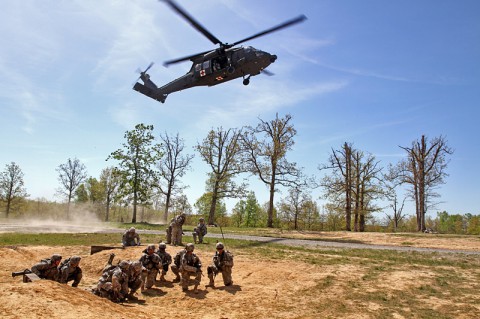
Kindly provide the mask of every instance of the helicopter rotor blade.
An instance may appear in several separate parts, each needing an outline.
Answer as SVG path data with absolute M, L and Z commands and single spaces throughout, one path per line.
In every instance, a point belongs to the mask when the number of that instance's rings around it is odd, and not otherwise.
M 191 16 L 182 8 L 172 0 L 162 0 L 167 4 L 175 11 L 185 19 L 196 29 L 211 41 L 212 43 L 217 44 L 221 44 L 222 42 L 207 30 Z
M 169 65 L 185 61 L 192 60 L 197 57 L 200 56 L 204 55 L 214 50 L 209 50 L 207 51 L 206 51 L 188 56 L 172 60 L 165 61 L 163 64 L 165 67 L 168 67 Z
M 137 78 L 136 82 L 137 81 L 142 77 L 142 75 L 146 74 L 146 73 L 154 64 L 153 60 L 147 67 L 143 72 L 140 68 L 137 68 L 136 72 L 140 74 L 141 75 Z
M 244 39 L 228 45 L 230 47 L 232 47 L 244 42 L 248 41 L 253 39 L 279 30 L 290 26 L 304 21 L 308 18 L 304 15 L 302 15 L 298 17 L 287 21 L 277 26 L 271 28 L 264 31 L 251 36 Z

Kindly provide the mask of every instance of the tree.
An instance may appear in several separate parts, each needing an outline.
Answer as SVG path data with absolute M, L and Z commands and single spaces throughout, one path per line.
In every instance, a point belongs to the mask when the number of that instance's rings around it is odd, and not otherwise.
M 102 170 L 100 177 L 100 183 L 104 188 L 105 217 L 105 221 L 109 222 L 110 208 L 114 202 L 118 194 L 121 183 L 121 174 L 118 170 L 113 167 L 109 167 Z
M 210 192 L 206 192 L 195 202 L 194 206 L 199 214 L 200 215 L 205 217 L 210 215 L 210 211 L 212 206 L 213 196 L 214 195 Z M 224 202 L 220 199 L 217 199 L 218 203 L 215 207 L 216 211 L 214 213 L 217 218 L 226 216 L 226 206 Z
M 269 199 L 267 215 L 267 227 L 273 227 L 274 203 L 274 196 L 277 189 L 277 185 L 290 186 L 295 183 L 300 172 L 295 163 L 289 162 L 286 157 L 287 152 L 292 149 L 294 142 L 294 138 L 296 131 L 291 122 L 292 116 L 288 114 L 283 118 L 279 118 L 277 113 L 276 118 L 268 122 L 261 120 L 256 128 L 248 127 L 243 139 L 245 147 L 248 152 L 247 163 L 249 166 L 249 171 L 258 176 L 261 181 L 269 188 Z M 256 136 L 260 134 L 263 139 L 260 139 Z
M 234 180 L 237 175 L 246 171 L 242 155 L 244 151 L 242 147 L 241 139 L 242 131 L 235 129 L 229 129 L 225 131 L 220 127 L 215 130 L 211 130 L 201 144 L 197 144 L 196 148 L 203 160 L 210 166 L 211 170 L 207 184 L 207 192 L 211 192 L 211 205 L 208 216 L 208 223 L 211 224 L 215 223 L 215 215 L 217 202 L 225 198 L 235 198 L 244 196 L 246 187 L 244 183 L 238 185 Z
M 332 147 L 332 153 L 328 160 L 328 164 L 319 166 L 319 170 L 332 169 L 332 175 L 326 175 L 322 180 L 321 185 L 324 189 L 325 195 L 326 198 L 330 198 L 333 202 L 344 203 L 345 220 L 346 230 L 351 231 L 352 200 L 353 194 L 353 187 L 354 177 L 352 167 L 353 158 L 352 157 L 352 145 L 345 142 L 343 145 L 341 150 L 334 150 Z M 331 208 L 329 211 L 333 211 Z
M 123 196 L 130 198 L 133 203 L 133 208 L 132 223 L 136 223 L 137 219 L 137 206 L 140 204 L 147 204 L 149 199 L 149 191 L 157 184 L 157 174 L 151 168 L 162 156 L 161 149 L 161 145 L 153 143 L 155 139 L 152 133 L 154 127 L 151 125 L 137 124 L 134 130 L 125 132 L 124 138 L 127 140 L 122 145 L 124 149 L 119 149 L 111 153 L 107 159 L 116 159 L 119 163 L 118 171 L 121 173 L 122 182 L 120 188 Z
M 400 223 L 405 217 L 403 211 L 406 199 L 404 196 L 400 201 L 396 189 L 398 185 L 399 185 L 394 176 L 394 169 L 391 164 L 388 169 L 388 173 L 383 175 L 383 181 L 385 194 L 385 198 L 389 201 L 389 206 L 392 210 L 392 215 L 386 214 L 387 218 L 393 225 L 394 232 L 396 232 L 398 228 Z
M 87 174 L 85 165 L 81 163 L 79 159 L 75 158 L 73 160 L 69 158 L 66 163 L 59 165 L 56 170 L 59 174 L 58 179 L 62 186 L 58 190 L 59 194 L 67 198 L 67 219 L 69 219 L 70 209 L 71 202 L 75 194 L 76 189 L 83 183 L 86 178 Z
M 448 146 L 445 138 L 441 136 L 435 138 L 430 142 L 423 134 L 420 140 L 413 141 L 411 147 L 400 147 L 407 152 L 407 157 L 397 165 L 395 175 L 403 184 L 407 184 L 411 186 L 411 196 L 415 203 L 416 208 L 417 226 L 417 231 L 425 231 L 425 216 L 427 209 L 435 207 L 436 203 L 431 200 L 431 199 L 439 196 L 434 190 L 440 185 L 445 183 L 445 177 L 448 176 L 446 169 L 448 164 L 447 155 L 453 154 L 453 150 Z
M 184 154 L 184 140 L 179 138 L 179 134 L 172 138 L 166 132 L 163 136 L 161 133 L 160 137 L 163 142 L 161 147 L 162 153 L 166 156 L 158 163 L 159 173 L 159 187 L 160 191 L 165 197 L 165 209 L 163 218 L 166 222 L 168 219 L 168 211 L 171 205 L 171 199 L 176 193 L 184 188 L 179 185 L 179 180 L 186 172 L 189 169 L 191 161 L 194 157 L 194 155 Z
M 23 179 L 24 175 L 21 169 L 15 162 L 10 162 L 12 163 L 6 165 L 5 169 L 0 175 L 0 199 L 3 199 L 6 203 L 6 217 L 8 217 L 12 209 L 18 203 L 24 199 L 29 196 L 26 191 Z

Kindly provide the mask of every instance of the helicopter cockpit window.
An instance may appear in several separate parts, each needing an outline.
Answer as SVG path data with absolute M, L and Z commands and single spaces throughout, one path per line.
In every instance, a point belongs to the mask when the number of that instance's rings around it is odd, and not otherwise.
M 198 72 L 201 70 L 201 65 L 203 64 L 199 63 L 195 65 L 195 71 Z
M 210 60 L 206 61 L 204 61 L 203 64 L 203 69 L 206 70 L 210 67 Z

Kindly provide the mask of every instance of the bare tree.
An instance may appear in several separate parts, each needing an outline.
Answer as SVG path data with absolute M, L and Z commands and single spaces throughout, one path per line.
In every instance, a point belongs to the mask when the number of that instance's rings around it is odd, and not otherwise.
M 343 145 L 341 150 L 334 150 L 332 147 L 332 152 L 328 160 L 328 164 L 319 166 L 319 170 L 332 170 L 332 175 L 326 175 L 322 180 L 321 185 L 325 192 L 325 197 L 330 198 L 333 202 L 344 203 L 345 221 L 347 231 L 351 231 L 351 223 L 354 176 L 352 168 L 352 145 L 345 142 Z
M 208 224 L 214 224 L 217 201 L 226 198 L 235 198 L 245 196 L 246 184 L 238 184 L 233 180 L 241 173 L 246 171 L 242 155 L 244 152 L 241 141 L 242 130 L 234 129 L 223 130 L 221 126 L 215 130 L 211 130 L 201 144 L 197 144 L 196 148 L 204 161 L 210 166 L 211 170 L 207 184 L 208 192 L 211 192 L 211 205 L 208 220 Z
M 440 185 L 445 183 L 444 179 L 447 175 L 446 170 L 448 164 L 447 155 L 453 154 L 453 150 L 447 145 L 446 139 L 442 136 L 434 138 L 430 142 L 423 134 L 420 140 L 413 141 L 411 147 L 400 147 L 407 152 L 407 158 L 399 163 L 397 167 L 396 177 L 404 184 L 408 184 L 412 187 L 411 194 L 416 206 L 417 231 L 425 231 L 425 216 L 428 206 L 433 207 L 435 204 L 431 199 L 439 196 L 433 191 Z
M 24 175 L 21 169 L 15 162 L 10 162 L 12 163 L 6 165 L 5 170 L 0 175 L 0 199 L 3 199 L 6 203 L 6 218 L 8 218 L 11 210 L 15 204 L 29 196 L 26 191 L 24 187 L 24 181 L 23 179 Z
M 392 223 L 394 231 L 396 232 L 398 228 L 400 223 L 406 216 L 403 212 L 404 207 L 406 199 L 406 197 L 400 200 L 396 190 L 399 185 L 399 183 L 395 177 L 395 171 L 394 167 L 390 165 L 387 174 L 383 174 L 383 181 L 385 194 L 385 198 L 390 202 L 389 206 L 392 210 L 392 215 L 386 214 L 388 220 Z
M 87 174 L 85 165 L 79 161 L 80 160 L 76 158 L 72 159 L 68 158 L 67 163 L 59 165 L 56 170 L 59 174 L 58 179 L 62 186 L 58 190 L 59 194 L 67 198 L 67 219 L 69 218 L 71 202 L 75 194 L 75 192 L 78 186 L 86 180 Z
M 249 127 L 244 135 L 244 142 L 249 155 L 247 159 L 250 171 L 259 177 L 262 182 L 269 188 L 269 198 L 267 227 L 273 227 L 274 201 L 274 195 L 277 190 L 277 185 L 288 186 L 294 185 L 301 173 L 295 163 L 288 162 L 286 155 L 289 150 L 291 150 L 294 144 L 294 138 L 296 131 L 291 122 L 292 116 L 288 114 L 283 118 L 279 118 L 277 113 L 276 118 L 268 122 L 261 119 L 256 128 Z M 257 135 L 259 135 L 264 139 L 258 139 Z
M 161 148 L 161 149 L 164 154 L 164 158 L 158 162 L 159 176 L 159 192 L 165 196 L 165 209 L 163 218 L 166 222 L 168 219 L 168 213 L 169 209 L 172 205 L 171 201 L 173 196 L 186 187 L 181 185 L 179 179 L 186 173 L 189 168 L 194 155 L 184 154 L 184 140 L 180 138 L 178 132 L 175 137 L 170 137 L 165 131 L 165 135 L 161 134 L 160 137 L 163 142 Z

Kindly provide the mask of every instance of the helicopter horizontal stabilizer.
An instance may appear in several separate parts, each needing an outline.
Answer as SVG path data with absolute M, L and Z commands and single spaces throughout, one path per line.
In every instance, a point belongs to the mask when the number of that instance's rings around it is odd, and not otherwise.
M 149 97 L 162 103 L 166 103 L 165 102 L 167 95 L 160 92 L 159 93 L 159 89 L 153 89 L 146 86 L 138 82 L 136 82 L 133 88 L 135 90 Z

